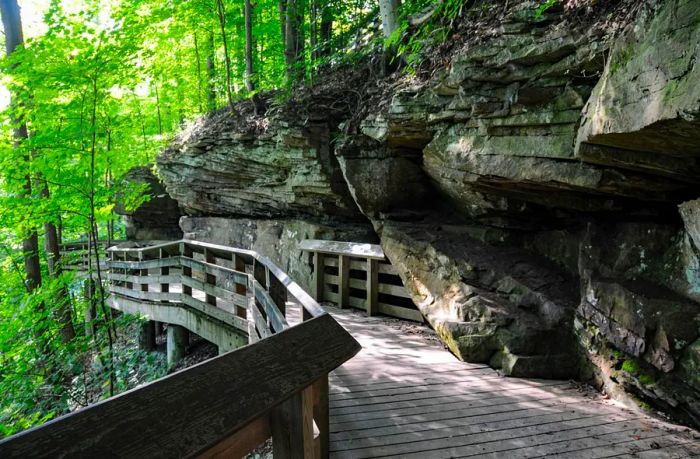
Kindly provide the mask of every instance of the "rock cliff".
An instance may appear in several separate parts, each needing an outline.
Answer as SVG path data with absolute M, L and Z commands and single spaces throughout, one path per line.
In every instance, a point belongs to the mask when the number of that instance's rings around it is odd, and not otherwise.
M 309 260 L 294 248 L 296 241 L 308 237 L 372 242 L 378 239 L 424 315 L 453 353 L 463 360 L 486 362 L 512 376 L 580 377 L 631 403 L 658 408 L 700 426 L 700 72 L 695 65 L 700 53 L 700 7 L 695 0 L 666 0 L 646 8 L 635 2 L 619 2 L 598 14 L 554 8 L 541 17 L 533 15 L 536 2 L 522 1 L 492 8 L 493 21 L 462 34 L 478 37 L 454 46 L 427 79 L 393 77 L 375 82 L 364 69 L 340 70 L 341 88 L 331 82 L 307 89 L 258 118 L 244 122 L 224 111 L 204 117 L 157 159 L 168 190 L 189 215 L 181 224 L 190 237 L 259 248 L 282 264 L 303 283 L 308 282 Z

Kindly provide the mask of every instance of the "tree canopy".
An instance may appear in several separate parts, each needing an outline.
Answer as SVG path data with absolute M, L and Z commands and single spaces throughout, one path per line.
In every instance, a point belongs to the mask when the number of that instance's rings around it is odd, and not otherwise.
M 421 26 L 411 26 L 407 18 L 415 12 L 440 10 L 454 16 L 465 1 L 420 1 L 322 0 L 64 0 L 0 0 L 7 54 L 1 63 L 3 88 L 11 95 L 2 113 L 0 135 L 0 390 L 5 394 L 0 404 L 0 435 L 8 435 L 158 376 L 165 371 L 158 356 L 136 351 L 118 343 L 131 322 L 125 318 L 115 319 L 104 305 L 105 295 L 99 265 L 84 279 L 63 268 L 69 261 L 60 257 L 62 243 L 81 240 L 90 242 L 89 256 L 94 260 L 103 256 L 97 248 L 99 241 L 123 238 L 125 229 L 113 210 L 117 200 L 132 209 L 144 201 L 143 188 L 125 183 L 123 174 L 137 166 L 150 165 L 175 133 L 197 117 L 217 109 L 235 110 L 235 102 L 274 89 L 283 99 L 294 86 L 313 85 L 320 73 L 382 49 L 386 42 L 394 52 L 403 53 L 410 68 L 410 56 L 420 50 Z M 30 17 L 31 33 L 23 34 L 23 19 Z

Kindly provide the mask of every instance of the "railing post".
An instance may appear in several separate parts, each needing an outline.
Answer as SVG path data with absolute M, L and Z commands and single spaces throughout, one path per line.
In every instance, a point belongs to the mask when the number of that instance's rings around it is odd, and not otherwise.
M 126 281 L 126 288 L 130 290 L 134 289 L 133 288 L 133 283 L 130 281 Z M 131 270 L 125 267 L 124 271 L 124 275 L 127 276 L 131 276 Z M 123 259 L 124 263 L 129 261 L 127 252 L 123 252 Z
M 315 423 L 318 429 L 318 435 L 316 449 L 316 458 L 329 458 L 329 382 L 327 374 L 313 384 L 313 415 Z
M 367 296 L 366 303 L 366 311 L 368 316 L 372 316 L 377 314 L 378 304 L 378 272 L 379 268 L 378 264 L 378 260 L 369 258 L 367 260 L 367 269 L 366 292 Z
M 204 251 L 205 261 L 208 263 L 215 264 L 215 258 L 211 252 L 211 251 L 205 248 Z M 210 294 L 205 292 L 205 299 L 208 304 L 215 306 L 217 305 L 217 300 L 216 296 Z M 216 286 L 216 276 L 212 274 L 206 273 L 205 277 L 207 285 Z
M 248 275 L 248 282 L 246 291 L 247 305 L 247 312 L 248 330 L 249 344 L 254 343 L 260 340 L 257 330 L 255 322 L 254 310 L 256 307 L 255 293 L 254 286 L 254 278 L 252 275 Z
M 192 258 L 192 252 L 191 247 L 190 249 L 184 241 L 180 245 L 180 256 L 186 258 Z M 189 267 L 185 267 L 183 263 L 182 270 L 182 277 L 192 277 L 192 269 Z M 185 295 L 192 296 L 192 287 L 188 286 L 183 283 L 182 286 L 182 293 Z
M 350 258 L 345 255 L 339 255 L 339 262 L 338 273 L 339 279 L 338 283 L 339 293 L 339 308 L 345 308 L 349 306 L 349 288 L 350 266 Z
M 314 266 L 313 283 L 314 293 L 313 291 L 314 299 L 319 303 L 324 300 L 325 274 L 325 257 L 323 253 L 317 252 L 313 252 L 313 260 Z
M 314 431 L 313 386 L 309 386 L 293 396 L 278 407 L 274 409 L 271 418 L 271 425 L 273 444 L 273 454 L 275 459 L 302 458 L 315 458 Z
M 141 277 L 140 281 L 140 290 L 143 292 L 149 292 L 148 274 L 149 274 L 147 269 L 139 269 L 137 274 Z M 138 251 L 138 258 L 139 262 L 145 261 L 145 256 L 143 251 Z
M 160 291 L 163 293 L 168 293 L 169 291 L 169 283 L 161 283 L 160 286 Z M 170 272 L 170 271 L 169 267 L 161 267 L 160 272 L 161 276 L 169 276 Z M 160 249 L 159 250 L 159 259 L 161 260 L 168 257 L 168 255 L 166 251 L 165 252 L 162 248 Z
M 234 270 L 242 273 L 246 273 L 245 261 L 239 256 L 235 253 L 232 254 L 232 259 Z M 245 296 L 247 295 L 248 287 L 245 285 L 236 283 L 235 286 L 235 293 Z M 247 310 L 241 310 L 239 314 L 237 307 L 237 315 L 244 318 L 249 317 Z

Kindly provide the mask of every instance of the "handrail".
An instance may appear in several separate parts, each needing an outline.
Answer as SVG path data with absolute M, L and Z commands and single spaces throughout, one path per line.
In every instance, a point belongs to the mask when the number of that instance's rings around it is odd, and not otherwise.
M 228 247 L 199 241 L 187 240 L 178 240 L 141 247 L 131 247 L 115 246 L 107 249 L 107 253 L 119 253 L 132 254 L 132 258 L 139 259 L 138 254 L 159 251 L 173 248 L 177 246 L 179 248 L 183 245 L 191 247 L 195 247 L 221 253 L 230 254 L 236 254 L 252 258 L 265 268 L 286 290 L 291 296 L 295 298 L 310 317 L 316 317 L 325 313 L 320 306 L 304 289 L 295 282 L 273 262 L 268 258 L 254 251 L 243 249 Z M 180 251 L 180 256 L 184 255 Z
M 0 442 L 0 458 L 103 457 L 141 458 L 170 457 L 242 457 L 272 435 L 276 459 L 294 457 L 315 458 L 328 456 L 323 450 L 321 435 L 314 433 L 314 427 L 327 430 L 327 394 L 323 392 L 328 373 L 358 353 L 361 347 L 330 315 L 324 314 L 257 343 L 226 354 L 11 437 Z
M 169 309 L 177 302 L 234 325 L 247 318 L 248 345 L 139 388 L 0 441 L 0 457 L 51 457 L 62 456 L 101 457 L 241 457 L 272 435 L 275 458 L 301 457 L 318 458 L 328 457 L 329 430 L 328 373 L 359 352 L 360 345 L 297 284 L 269 259 L 252 251 L 189 240 L 182 240 L 141 247 L 112 247 L 108 248 L 112 301 L 123 299 Z M 303 322 L 290 328 L 285 317 L 286 295 L 292 295 L 302 306 Z M 179 284 L 183 292 L 170 292 L 172 284 Z M 245 319 L 235 313 L 245 304 Z M 193 289 L 200 291 L 205 301 L 193 296 Z M 160 285 L 159 291 L 150 291 L 152 282 Z M 228 302 L 233 303 L 233 312 L 224 310 Z

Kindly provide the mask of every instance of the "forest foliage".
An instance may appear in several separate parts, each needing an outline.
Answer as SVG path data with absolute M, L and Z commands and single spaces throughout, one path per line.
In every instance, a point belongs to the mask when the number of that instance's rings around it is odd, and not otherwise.
M 114 316 L 103 303 L 107 294 L 99 264 L 84 277 L 62 267 L 71 261 L 58 255 L 61 242 L 92 240 L 91 259 L 105 256 L 95 248 L 95 241 L 123 238 L 122 223 L 113 211 L 117 200 L 134 209 L 143 201 L 143 189 L 124 183 L 124 174 L 135 166 L 149 165 L 174 134 L 200 115 L 226 107 L 264 91 L 277 90 L 280 98 L 289 97 L 294 86 L 313 85 L 322 72 L 361 60 L 369 54 L 389 50 L 391 62 L 400 62 L 409 72 L 427 42 L 445 40 L 453 22 L 471 2 L 459 0 L 404 0 L 317 0 L 46 0 L 43 11 L 21 10 L 21 16 L 42 16 L 43 33 L 27 38 L 1 61 L 2 81 L 11 98 L 2 115 L 0 134 L 0 392 L 0 436 L 11 434 L 165 374 L 162 356 L 136 350 L 129 340 L 138 319 Z M 6 32 L 10 11 L 17 0 L 0 0 Z

